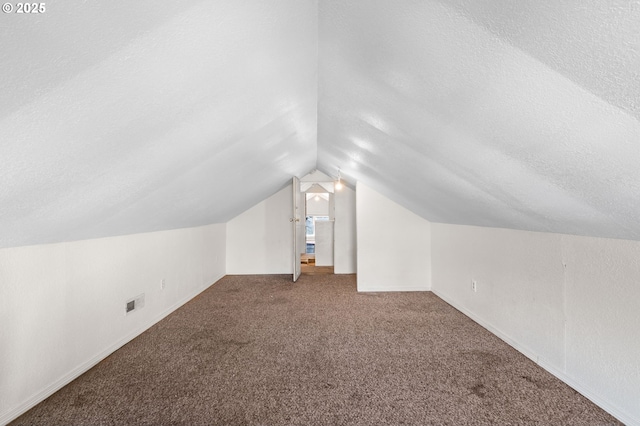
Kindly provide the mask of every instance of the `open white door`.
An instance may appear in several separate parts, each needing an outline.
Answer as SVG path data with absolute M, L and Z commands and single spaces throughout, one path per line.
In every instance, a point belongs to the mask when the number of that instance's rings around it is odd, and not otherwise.
M 298 178 L 294 176 L 293 179 L 293 208 L 291 220 L 293 228 L 293 282 L 297 281 L 301 273 L 301 258 L 302 248 L 300 245 L 300 236 L 304 231 L 303 227 L 301 199 L 300 182 Z

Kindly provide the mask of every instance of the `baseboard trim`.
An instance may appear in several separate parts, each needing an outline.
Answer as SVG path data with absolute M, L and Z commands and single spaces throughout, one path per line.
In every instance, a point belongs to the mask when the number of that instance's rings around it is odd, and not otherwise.
M 226 274 L 223 274 L 213 280 L 213 282 L 198 289 L 184 297 L 143 325 L 135 329 L 124 337 L 108 347 L 98 354 L 80 365 L 44 389 L 34 395 L 18 406 L 12 409 L 8 412 L 0 415 L 0 425 L 6 425 L 20 416 L 92 368 L 107 357 L 163 319 L 223 278 Z
M 506 334 L 492 325 L 486 322 L 467 309 L 460 306 L 450 298 L 441 292 L 432 289 L 431 292 L 487 330 L 521 353 L 547 371 L 585 397 L 620 421 L 626 425 L 631 426 L 633 425 L 640 426 L 640 420 L 627 413 L 622 409 L 599 395 L 592 389 L 582 384 L 577 380 L 567 375 L 563 372 L 539 357 L 536 353 L 521 345 Z
M 368 287 L 362 288 L 358 287 L 357 290 L 359 292 L 420 292 L 429 291 L 430 289 L 426 287 L 401 287 L 397 288 L 381 287 Z

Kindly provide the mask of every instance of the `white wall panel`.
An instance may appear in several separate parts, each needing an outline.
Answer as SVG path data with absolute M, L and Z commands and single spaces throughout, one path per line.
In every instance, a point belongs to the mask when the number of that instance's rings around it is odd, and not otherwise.
M 292 273 L 293 242 L 293 233 L 290 221 L 292 214 L 292 189 L 290 184 L 286 187 L 231 220 L 227 224 L 227 274 L 285 274 Z
M 225 224 L 48 245 L 0 249 L 0 370 L 0 424 L 6 423 L 53 393 L 225 275 Z M 145 306 L 125 316 L 125 302 L 143 293 L 145 297 Z M 165 290 L 161 288 L 161 279 L 165 279 Z
M 640 425 L 640 242 L 586 237 L 563 236 L 563 250 L 566 267 L 566 319 L 567 323 L 566 356 L 566 375 L 594 395 L 604 400 L 608 409 L 614 414 L 621 413 L 627 414 L 620 419 L 629 424 Z
M 640 242 L 456 225 L 432 224 L 433 291 L 455 307 L 465 313 L 618 418 L 628 424 L 640 424 L 640 387 L 640 351 L 638 302 L 640 295 Z M 471 288 L 471 280 L 477 280 L 476 293 Z
M 334 229 L 335 233 L 334 254 L 334 272 L 337 274 L 352 274 L 357 272 L 357 261 L 356 214 L 356 192 L 345 186 L 342 189 L 335 192 L 335 224 Z
M 433 291 L 455 305 L 491 324 L 503 335 L 508 337 L 519 349 L 536 359 L 540 357 L 546 364 L 558 369 L 563 367 L 564 320 L 563 315 L 563 266 L 561 260 L 560 235 L 529 232 L 518 232 L 502 229 L 436 224 L 432 224 Z M 477 292 L 472 291 L 472 280 L 476 281 Z
M 357 291 L 422 291 L 431 289 L 430 223 L 358 181 L 356 193 L 357 237 Z
M 329 216 L 329 200 L 318 196 L 318 200 L 315 199 L 315 197 L 312 197 L 306 201 L 306 214 L 309 215 L 325 216 Z
M 318 221 L 315 225 L 315 266 L 334 266 L 334 223 L 329 221 Z

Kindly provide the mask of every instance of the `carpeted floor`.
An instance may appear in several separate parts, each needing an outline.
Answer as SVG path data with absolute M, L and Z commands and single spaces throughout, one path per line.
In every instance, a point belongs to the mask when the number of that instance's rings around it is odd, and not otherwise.
M 297 283 L 292 283 L 289 276 L 227 276 L 192 301 L 104 360 L 97 366 L 16 420 L 12 425 L 311 425 L 492 424 L 585 425 L 618 424 L 615 419 L 428 291 L 424 293 L 356 293 L 355 276 L 323 275 L 303 275 Z

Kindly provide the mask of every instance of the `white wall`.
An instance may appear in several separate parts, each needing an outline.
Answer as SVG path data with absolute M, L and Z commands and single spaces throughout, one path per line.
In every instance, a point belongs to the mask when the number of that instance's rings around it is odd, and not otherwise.
M 292 199 L 292 189 L 290 185 L 231 220 L 227 224 L 227 274 L 287 274 L 292 272 L 292 227 L 290 222 Z M 356 273 L 356 232 L 355 191 L 345 187 L 340 191 L 336 191 L 335 197 L 334 272 L 341 274 Z
M 227 223 L 227 247 L 226 268 L 227 274 L 285 274 L 292 273 L 293 267 L 293 232 L 290 220 L 292 213 L 292 186 L 288 184 L 285 188 L 234 218 Z
M 357 246 L 356 229 L 356 192 L 345 186 L 340 190 L 336 190 L 334 195 L 335 207 L 334 242 L 334 273 L 339 274 L 354 274 L 357 270 L 357 255 L 356 250 Z
M 334 222 L 328 221 L 317 221 L 315 225 L 315 266 L 334 266 Z
M 225 224 L 211 226 L 45 245 L 0 249 L 0 409 L 0 424 L 5 424 L 68 383 L 219 279 L 225 274 Z M 145 293 L 145 306 L 125 316 L 125 301 Z M 163 277 L 166 281 L 165 290 L 160 289 Z
M 357 244 L 357 291 L 422 291 L 431 289 L 430 223 L 358 181 L 356 189 Z
M 321 197 L 317 200 L 315 199 L 315 195 L 306 201 L 306 215 L 329 216 L 329 200 Z
M 454 225 L 432 224 L 433 292 L 487 328 L 625 423 L 640 424 L 640 327 L 640 311 L 638 307 L 640 294 L 640 242 Z M 471 290 L 471 280 L 477 280 L 477 293 Z

